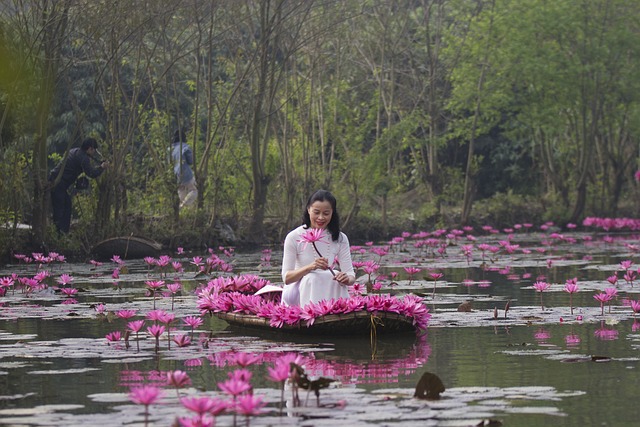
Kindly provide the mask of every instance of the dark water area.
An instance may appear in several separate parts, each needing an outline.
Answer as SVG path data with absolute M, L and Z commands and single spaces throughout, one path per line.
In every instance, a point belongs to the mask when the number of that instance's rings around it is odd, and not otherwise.
M 191 258 L 208 254 L 170 254 L 185 266 L 184 271 L 164 273 L 140 260 L 126 260 L 117 280 L 113 278 L 114 262 L 100 265 L 65 263 L 42 267 L 51 271 L 50 288 L 26 294 L 20 289 L 8 289 L 0 304 L 0 425 L 145 425 L 144 408 L 131 402 L 128 391 L 143 384 L 159 385 L 164 391 L 163 398 L 150 406 L 148 425 L 172 425 L 177 418 L 194 415 L 180 405 L 177 391 L 166 383 L 166 373 L 180 369 L 188 374 L 192 384 L 179 391 L 180 396 L 221 396 L 219 385 L 238 367 L 236 356 L 244 352 L 256 357 L 250 367 L 254 392 L 267 402 L 262 414 L 250 418 L 251 426 L 282 425 L 417 425 L 469 426 L 492 421 L 515 426 L 539 426 L 550 422 L 565 426 L 623 426 L 636 424 L 640 411 L 634 397 L 639 383 L 640 321 L 636 321 L 630 302 L 639 298 L 640 284 L 624 281 L 622 262 L 629 261 L 629 271 L 638 271 L 638 234 L 573 233 L 554 239 L 547 234 L 525 233 L 513 236 L 497 235 L 481 237 L 471 243 L 449 239 L 444 256 L 409 244 L 392 246 L 382 256 L 371 249 L 389 247 L 385 243 L 353 250 L 354 261 L 376 260 L 383 293 L 421 295 L 433 315 L 425 335 L 342 337 L 275 336 L 233 328 L 215 317 L 205 316 L 189 347 L 179 347 L 162 335 L 158 352 L 147 332 L 129 336 L 128 349 L 124 340 L 109 342 L 105 335 L 125 329 L 128 321 L 141 318 L 155 305 L 180 319 L 198 314 L 195 290 L 214 277 L 255 273 L 278 284 L 280 252 L 234 253 L 226 256 L 234 271 L 197 275 Z M 332 379 L 332 385 L 320 392 L 320 408 L 312 392 L 305 407 L 280 409 L 280 386 L 266 377 L 278 356 L 289 352 L 303 356 L 306 373 Z M 428 401 L 413 398 L 414 388 L 425 371 L 436 374 L 447 387 L 440 400 Z M 182 284 L 179 294 L 153 297 L 145 290 L 145 282 L 161 278 Z M 65 304 L 69 299 L 51 290 L 63 273 L 74 277 L 73 285 L 80 289 L 73 304 Z M 0 277 L 36 275 L 35 264 L 15 263 L 1 269 Z M 496 244 L 507 239 L 519 249 L 488 256 L 477 249 L 481 243 Z M 618 294 L 602 308 L 593 296 L 613 286 Z M 244 425 L 245 420 L 227 413 L 217 416 L 216 425 Z M 565 281 L 576 277 L 579 291 L 571 295 L 564 291 Z M 191 333 L 186 325 L 175 321 L 172 335 Z M 119 310 L 135 310 L 136 316 L 127 320 L 113 315 Z M 540 293 L 532 286 L 537 281 L 547 281 L 551 287 Z M 468 312 L 458 312 L 458 305 L 467 302 L 473 308 Z M 421 269 L 412 277 L 406 271 L 408 265 Z M 473 254 L 464 254 L 463 245 L 473 244 Z M 357 282 L 365 283 L 370 277 L 361 271 Z M 607 279 L 615 273 L 620 279 L 614 286 Z M 434 281 L 431 272 L 444 274 Z M 103 303 L 105 312 L 96 309 Z

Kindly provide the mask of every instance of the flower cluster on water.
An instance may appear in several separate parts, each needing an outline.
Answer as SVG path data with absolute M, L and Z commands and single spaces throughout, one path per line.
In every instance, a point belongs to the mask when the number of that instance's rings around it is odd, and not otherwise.
M 588 217 L 583 220 L 583 226 L 588 227 L 600 228 L 606 231 L 613 230 L 624 230 L 626 229 L 634 231 L 636 230 L 640 230 L 640 219 L 628 218 L 606 218 L 592 217 Z
M 396 313 L 410 318 L 418 331 L 426 329 L 430 316 L 429 311 L 421 297 L 411 294 L 406 295 L 401 298 L 385 294 L 361 295 L 354 295 L 347 299 L 342 298 L 327 300 L 316 303 L 310 303 L 302 307 L 281 305 L 278 301 L 266 299 L 261 296 L 253 294 L 254 290 L 258 290 L 271 283 L 267 280 L 260 279 L 256 276 L 247 275 L 227 278 L 220 277 L 210 281 L 198 293 L 197 307 L 203 315 L 219 312 L 228 312 L 255 315 L 259 317 L 269 319 L 270 326 L 280 328 L 285 325 L 296 325 L 303 324 L 308 327 L 312 325 L 317 318 L 332 314 L 346 314 L 361 311 L 373 313 L 380 312 Z
M 245 369 L 238 369 L 228 374 L 228 380 L 218 383 L 218 388 L 231 398 L 227 399 L 221 397 L 201 396 L 192 396 L 180 397 L 178 392 L 179 401 L 183 407 L 195 414 L 191 417 L 179 417 L 174 425 L 186 426 L 215 426 L 216 417 L 225 412 L 246 416 L 246 425 L 249 426 L 249 417 L 258 415 L 262 413 L 262 409 L 266 404 L 262 397 L 253 395 L 251 381 L 252 373 Z M 165 395 L 162 388 L 152 385 L 144 385 L 130 388 L 129 398 L 132 402 L 145 406 L 145 426 L 148 425 L 149 406 L 157 403 Z M 185 372 L 177 370 L 168 373 L 166 379 L 168 385 L 174 386 L 177 390 L 186 386 L 191 382 L 189 377 Z

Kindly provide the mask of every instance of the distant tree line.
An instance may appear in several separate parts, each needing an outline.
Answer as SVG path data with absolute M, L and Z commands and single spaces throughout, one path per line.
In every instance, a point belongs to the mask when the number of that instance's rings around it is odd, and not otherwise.
M 307 196 L 318 187 L 332 190 L 338 196 L 343 223 L 378 228 L 382 236 L 391 226 L 412 228 L 486 221 L 505 222 L 523 217 L 578 223 L 586 216 L 612 216 L 638 213 L 640 185 L 632 179 L 640 163 L 640 9 L 632 0 L 55 0 L 5 0 L 0 7 L 0 218 L 12 224 L 31 223 L 34 243 L 54 240 L 50 217 L 48 171 L 86 136 L 96 137 L 112 166 L 93 186 L 91 194 L 76 201 L 85 243 L 116 234 L 148 232 L 174 239 L 180 232 L 186 241 L 221 223 L 230 224 L 243 239 L 275 242 L 298 221 Z M 185 128 L 194 150 L 199 199 L 195 210 L 180 211 L 168 148 L 176 128 Z

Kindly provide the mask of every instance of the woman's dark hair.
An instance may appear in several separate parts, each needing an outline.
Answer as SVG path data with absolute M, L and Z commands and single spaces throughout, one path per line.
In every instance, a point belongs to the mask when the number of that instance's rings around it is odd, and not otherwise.
M 327 228 L 331 235 L 333 241 L 337 241 L 340 235 L 340 221 L 337 209 L 337 202 L 335 197 L 329 191 L 323 190 L 318 190 L 311 195 L 307 202 L 303 215 L 303 223 L 306 229 L 311 226 L 310 216 L 308 210 L 313 203 L 317 201 L 328 201 L 332 208 L 332 216 Z

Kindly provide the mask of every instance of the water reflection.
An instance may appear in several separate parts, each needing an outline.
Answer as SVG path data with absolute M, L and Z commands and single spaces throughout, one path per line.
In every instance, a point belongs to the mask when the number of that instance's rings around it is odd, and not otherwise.
M 112 405 L 87 399 L 86 395 L 102 390 L 124 393 L 133 385 L 166 383 L 166 373 L 176 369 L 185 369 L 192 378 L 194 387 L 200 390 L 216 390 L 216 384 L 226 378 L 227 373 L 238 368 L 238 354 L 248 352 L 256 356 L 257 360 L 251 367 L 256 388 L 277 389 L 274 384 L 266 379 L 266 369 L 278 356 L 290 351 L 304 355 L 306 368 L 311 375 L 335 378 L 345 385 L 352 384 L 370 390 L 398 387 L 411 390 L 424 370 L 438 373 L 449 390 L 456 387 L 518 387 L 528 385 L 544 385 L 559 391 L 580 391 L 606 394 L 612 377 L 625 378 L 633 364 L 622 360 L 638 356 L 625 340 L 603 340 L 599 338 L 602 329 L 621 333 L 631 330 L 638 322 L 621 322 L 617 325 L 597 324 L 572 324 L 537 327 L 464 328 L 460 329 L 435 328 L 424 338 L 390 338 L 378 341 L 374 354 L 369 340 L 331 340 L 321 343 L 308 340 L 274 341 L 235 335 L 231 332 L 222 330 L 209 339 L 209 348 L 201 350 L 199 357 L 180 358 L 177 349 L 163 350 L 158 358 L 144 351 L 138 359 L 130 358 L 137 354 L 131 349 L 108 350 L 106 342 L 71 340 L 62 337 L 101 334 L 102 323 L 80 319 L 63 322 L 29 320 L 3 324 L 3 330 L 14 333 L 35 334 L 42 350 L 23 359 L 18 341 L 26 339 L 29 335 L 15 335 L 15 340 L 3 340 L 3 352 L 12 348 L 13 356 L 2 355 L 2 386 L 8 395 L 33 393 L 31 397 L 2 401 L 0 408 L 20 406 L 29 407 L 36 402 L 52 403 L 70 402 L 84 404 L 83 413 L 110 411 Z M 584 364 L 579 368 L 557 362 L 571 356 L 594 354 L 612 357 L 607 371 L 590 369 Z M 563 411 L 575 410 L 586 411 L 589 399 L 576 396 L 562 402 Z M 516 425 L 537 425 L 528 417 L 511 415 L 518 420 Z M 98 350 L 92 357 L 82 357 L 81 351 L 88 346 Z M 330 390 L 322 394 L 328 403 L 337 392 Z M 612 406 L 624 411 L 625 404 L 612 402 Z M 44 340 L 47 335 L 57 339 L 46 345 Z M 609 409 L 595 419 L 613 415 Z M 51 375 L 31 373 L 49 370 Z M 84 368 L 100 369 L 98 371 L 79 371 Z M 618 383 L 615 387 L 630 388 L 631 384 L 627 386 Z M 10 365 L 19 361 L 27 362 L 22 365 Z M 586 367 L 591 380 L 584 377 Z M 624 415 L 617 413 L 617 419 L 624 419 Z M 59 352 L 53 351 L 48 347 L 59 348 Z M 567 421 L 566 425 L 579 425 Z
M 411 391 L 425 370 L 438 374 L 448 389 L 440 403 L 441 414 L 470 414 L 473 409 L 459 402 L 473 402 L 474 409 L 520 426 L 554 422 L 576 426 L 588 424 L 625 425 L 635 422 L 635 404 L 621 395 L 634 396 L 637 379 L 640 322 L 634 318 L 633 302 L 638 298 L 632 269 L 637 269 L 637 254 L 627 244 L 638 236 L 612 236 L 606 239 L 585 235 L 539 238 L 516 235 L 505 240 L 504 249 L 493 243 L 482 254 L 461 248 L 460 239 L 440 254 L 437 247 L 419 254 L 386 248 L 375 255 L 380 264 L 379 273 L 395 280 L 390 293 L 416 292 L 430 298 L 435 287 L 429 272 L 443 272 L 437 283 L 437 296 L 428 304 L 440 318 L 456 319 L 456 323 L 442 322 L 443 327 L 432 326 L 425 337 L 380 337 L 373 346 L 369 339 L 270 339 L 240 334 L 216 319 L 207 319 L 187 347 L 169 346 L 165 332 L 156 353 L 153 338 L 142 331 L 139 350 L 131 341 L 127 347 L 124 335 L 128 320 L 113 314 L 121 310 L 135 310 L 140 317 L 156 304 L 179 319 L 197 315 L 193 291 L 209 277 L 194 277 L 194 265 L 184 258 L 179 266 L 167 263 L 162 281 L 180 283 L 180 288 L 147 295 L 145 282 L 158 279 L 156 268 L 143 261 L 118 264 L 118 277 L 113 279 L 114 264 L 54 265 L 52 280 L 72 270 L 79 292 L 68 291 L 69 297 L 53 292 L 16 292 L 0 309 L 0 411 L 49 404 L 82 405 L 55 419 L 21 420 L 25 424 L 80 424 L 70 415 L 84 412 L 93 414 L 118 412 L 116 419 L 130 421 L 127 394 L 130 387 L 145 384 L 165 385 L 167 373 L 180 369 L 189 373 L 193 388 L 180 393 L 218 393 L 217 384 L 239 366 L 239 354 L 251 354 L 256 360 L 251 364 L 254 386 L 268 397 L 271 407 L 276 407 L 278 386 L 267 379 L 267 368 L 288 351 L 304 356 L 304 368 L 310 376 L 331 377 L 338 386 L 324 394 L 332 405 L 345 397 L 357 407 L 384 401 L 379 395 L 402 395 L 401 404 L 380 407 L 386 417 L 401 421 L 404 408 L 423 403 L 411 401 Z M 278 277 L 270 260 L 281 256 L 272 252 L 238 255 L 234 266 Z M 165 402 L 160 424 L 169 424 L 179 406 L 175 399 Z M 544 311 L 531 284 L 539 279 L 553 284 L 544 294 Z M 592 295 L 613 288 L 620 294 L 601 308 Z M 34 277 L 38 271 L 33 264 L 11 267 L 12 272 Z M 171 323 L 171 337 L 195 333 L 184 324 Z M 572 296 L 563 291 L 565 281 L 576 277 L 581 289 Z M 548 415 L 533 411 L 526 402 L 528 398 L 550 408 Z M 459 313 L 455 308 L 464 300 L 473 300 L 473 312 Z M 339 416 L 356 413 L 341 409 L 330 414 L 333 423 Z M 408 276 L 407 264 L 416 264 L 421 272 Z M 107 315 L 95 316 L 98 303 L 104 303 Z M 105 336 L 119 331 L 120 339 L 109 343 Z M 278 424 L 277 420 L 265 418 L 253 425 Z M 502 318 L 504 303 L 512 301 L 512 310 Z M 480 319 L 491 327 L 478 327 L 479 322 L 463 319 Z M 347 394 L 355 389 L 369 392 L 365 395 Z M 500 310 L 500 319 L 491 316 L 496 305 Z M 0 413 L 0 424 L 8 423 L 6 413 Z M 460 405 L 456 411 L 449 409 L 453 401 Z M 585 363 L 560 363 L 574 359 Z M 516 322 L 520 316 L 530 319 L 525 322 Z M 596 396 L 603 405 L 592 405 Z M 577 312 L 570 316 L 569 303 Z M 516 413 L 525 409 L 535 415 Z

